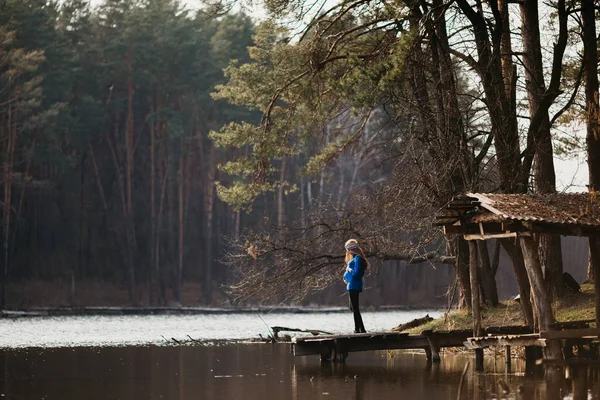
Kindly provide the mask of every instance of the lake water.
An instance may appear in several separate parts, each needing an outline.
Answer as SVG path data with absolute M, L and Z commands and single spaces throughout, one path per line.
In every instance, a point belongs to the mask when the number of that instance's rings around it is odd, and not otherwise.
M 384 351 L 351 353 L 345 364 L 320 363 L 319 357 L 293 357 L 288 344 L 242 343 L 211 345 L 173 346 L 170 337 L 185 341 L 188 335 L 195 339 L 239 339 L 269 334 L 268 326 L 284 325 L 289 327 L 319 329 L 337 332 L 348 332 L 353 328 L 350 313 L 310 314 L 251 314 L 180 316 L 32 318 L 0 321 L 0 399 L 130 399 L 216 400 L 227 399 L 268 400 L 289 399 L 376 399 L 458 399 L 460 382 L 463 377 L 460 399 L 600 399 L 599 371 L 592 369 L 581 374 L 581 369 L 571 371 L 571 379 L 565 379 L 562 368 L 545 375 L 542 367 L 526 373 L 522 359 L 514 359 L 511 371 L 506 371 L 504 358 L 487 356 L 484 374 L 472 371 L 473 360 L 469 354 L 442 353 L 442 362 L 437 364 L 428 363 L 423 352 Z M 395 311 L 364 313 L 366 328 L 382 330 L 426 314 Z
M 165 344 L 173 339 L 180 341 L 217 339 L 224 340 L 264 337 L 270 334 L 270 327 L 281 326 L 292 328 L 321 330 L 333 333 L 351 333 L 354 327 L 352 314 L 348 312 L 278 313 L 255 312 L 253 313 L 231 313 L 195 315 L 108 316 L 83 316 L 24 318 L 0 320 L 0 348 L 96 346 L 124 346 L 153 344 L 158 345 Z M 432 310 L 422 311 L 386 311 L 362 313 L 365 326 L 369 331 L 379 331 L 388 330 L 400 324 L 428 314 L 435 319 L 442 312 Z

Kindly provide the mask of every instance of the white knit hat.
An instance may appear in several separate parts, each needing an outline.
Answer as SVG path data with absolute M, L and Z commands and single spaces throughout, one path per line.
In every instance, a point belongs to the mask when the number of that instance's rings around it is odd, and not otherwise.
M 345 245 L 345 249 L 349 250 L 353 250 L 358 248 L 359 247 L 357 242 L 352 240 L 349 240 Z

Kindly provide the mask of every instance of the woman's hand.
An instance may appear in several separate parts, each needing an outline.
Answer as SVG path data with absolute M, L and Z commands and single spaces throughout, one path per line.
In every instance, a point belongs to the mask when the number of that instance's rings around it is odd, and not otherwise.
M 352 270 L 349 266 L 345 268 L 347 269 L 346 270 L 347 272 L 351 272 Z

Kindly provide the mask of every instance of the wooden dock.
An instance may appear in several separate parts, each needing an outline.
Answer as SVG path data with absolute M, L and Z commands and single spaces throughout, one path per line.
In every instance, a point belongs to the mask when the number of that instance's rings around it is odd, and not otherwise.
M 340 335 L 314 336 L 308 337 L 292 337 L 292 351 L 295 356 L 320 355 L 322 361 L 344 361 L 347 357 L 349 352 L 376 350 L 409 349 L 423 349 L 426 353 L 429 360 L 440 361 L 439 350 L 444 347 L 462 347 L 464 342 L 473 333 L 470 331 L 450 331 L 446 332 L 430 332 L 420 335 L 409 335 L 408 333 L 388 332 L 364 333 Z
M 600 335 L 600 329 L 589 328 L 588 321 L 575 321 L 573 322 L 555 324 L 555 329 L 545 332 L 533 333 L 530 327 L 522 326 L 489 327 L 484 329 L 481 337 L 472 337 L 472 330 L 433 331 L 429 330 L 424 331 L 419 335 L 411 335 L 407 333 L 391 332 L 382 332 L 336 335 L 293 337 L 292 342 L 292 351 L 295 356 L 319 355 L 322 361 L 344 361 L 350 352 L 378 350 L 412 349 L 425 351 L 428 360 L 436 362 L 440 360 L 440 349 L 446 347 L 464 347 L 475 351 L 478 367 L 483 367 L 483 349 L 489 347 L 506 347 L 507 364 L 510 364 L 510 346 L 525 347 L 527 360 L 532 363 L 536 363 L 541 356 L 541 349 L 546 346 L 546 340 L 560 340 L 566 357 L 571 359 L 573 352 L 573 347 L 580 345 L 593 345 L 597 346 Z

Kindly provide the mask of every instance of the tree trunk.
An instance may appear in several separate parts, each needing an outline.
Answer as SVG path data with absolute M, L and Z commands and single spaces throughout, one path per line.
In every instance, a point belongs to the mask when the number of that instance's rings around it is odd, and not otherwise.
M 163 264 L 166 267 L 161 269 L 162 274 L 159 280 L 159 297 L 161 304 L 165 304 L 166 298 L 166 290 L 167 286 L 172 288 L 174 293 L 176 290 L 172 277 L 177 275 L 177 261 L 178 233 L 175 226 L 178 217 L 177 206 L 177 187 L 178 161 L 178 156 L 173 154 L 173 148 L 167 144 L 168 160 L 174 159 L 174 164 L 173 168 L 175 173 L 174 179 L 169 178 L 166 189 L 167 212 L 166 213 L 167 223 L 166 236 L 163 240 L 164 244 L 164 259 Z M 169 169 L 172 168 L 169 161 Z
M 79 279 L 83 280 L 84 277 L 83 268 L 84 224 L 84 215 L 85 193 L 85 175 L 86 153 L 85 148 L 82 152 L 80 163 L 80 178 L 79 209 L 78 240 L 77 263 L 77 267 Z M 72 282 L 71 303 L 75 297 L 75 271 L 72 271 Z
M 128 289 L 130 301 L 133 305 L 137 304 L 137 300 L 135 274 L 135 264 L 136 260 L 135 251 L 136 246 L 135 241 L 135 235 L 132 216 L 130 210 L 126 187 L 126 180 L 123 175 L 122 166 L 121 152 L 118 153 L 110 133 L 108 133 L 106 138 L 110 149 L 116 174 L 118 191 L 120 197 L 125 229 L 127 252 L 127 263 L 128 267 L 127 274 Z M 114 136 L 118 139 L 119 127 L 119 116 L 116 112 L 113 118 L 113 124 Z
M 325 177 L 325 173 L 321 171 L 319 182 L 318 204 L 318 206 L 317 213 L 320 214 L 323 204 L 324 193 Z
M 514 68 L 511 36 L 510 23 L 509 2 L 506 0 L 497 0 L 498 8 L 502 15 L 501 59 L 502 71 L 506 96 L 512 98 L 514 77 L 513 74 L 517 74 Z M 510 99 L 511 101 L 515 99 Z
M 155 147 L 156 128 L 158 124 L 157 118 L 158 108 L 158 93 L 156 99 L 156 108 L 152 105 L 151 112 L 155 121 L 151 122 L 149 127 L 150 143 L 150 195 L 150 227 L 149 242 L 150 260 L 149 264 L 150 268 L 149 297 L 149 304 L 153 305 L 155 301 L 156 278 L 154 265 L 155 257 L 154 250 L 155 252 L 156 222 L 156 181 L 156 166 L 155 162 L 156 158 L 155 151 L 156 145 Z
M 129 273 L 130 285 L 130 294 L 133 304 L 137 304 L 136 281 L 135 276 L 136 246 L 137 248 L 133 215 L 133 202 L 132 198 L 133 170 L 134 124 L 133 95 L 134 95 L 133 82 L 133 58 L 132 60 L 133 44 L 131 37 L 127 57 L 128 80 L 127 85 L 127 110 L 125 151 L 126 155 L 125 160 L 125 168 L 126 172 L 125 176 L 126 184 L 126 216 L 128 243 L 130 250 L 131 257 Z
M 524 320 L 526 325 L 533 327 L 534 323 L 533 307 L 530 300 L 530 284 L 524 261 L 523 254 L 520 247 L 519 241 L 514 241 L 511 239 L 500 239 L 501 243 L 508 255 L 511 259 L 519 290 L 520 302 L 521 308 Z
M 464 193 L 466 187 L 470 185 L 473 174 L 472 168 L 473 162 L 473 153 L 467 146 L 467 140 L 465 135 L 463 119 L 459 104 L 455 78 L 455 69 L 448 49 L 450 48 L 447 31 L 445 16 L 443 11 L 445 8 L 442 0 L 433 0 L 434 18 L 436 22 L 435 33 L 431 38 L 430 44 L 432 49 L 433 68 L 437 68 L 440 83 L 436 85 L 437 91 L 437 96 L 441 101 L 441 107 L 436 113 L 445 119 L 438 123 L 439 129 L 444 133 L 445 139 L 442 151 L 445 155 L 444 160 L 445 167 L 449 168 L 450 178 L 449 182 L 440 182 L 449 185 L 449 194 L 454 195 Z
M 497 306 L 499 302 L 495 277 L 495 272 L 492 267 L 489 256 L 489 253 L 486 241 L 476 241 L 480 261 L 481 281 L 483 286 L 484 298 L 490 306 Z
M 456 254 L 455 273 L 459 291 L 458 304 L 459 309 L 467 308 L 471 307 L 472 301 L 472 297 L 470 281 L 469 265 L 470 261 L 469 256 L 469 246 L 466 240 L 461 237 L 455 239 L 453 246 L 454 250 L 453 254 Z
M 339 182 L 338 187 L 337 200 L 337 204 L 342 204 L 343 202 L 344 197 L 345 177 L 345 172 L 347 165 L 344 163 L 339 162 L 338 165 Z
M 179 158 L 179 170 L 178 193 L 178 263 L 176 289 L 176 298 L 179 305 L 183 304 L 182 303 L 183 268 L 184 233 L 184 179 L 186 178 L 184 172 L 184 155 L 183 144 L 182 147 Z
M 532 118 L 539 110 L 543 97 L 546 92 L 542 59 L 538 9 L 538 0 L 524 0 L 520 5 L 522 24 L 521 35 L 523 42 L 523 60 L 530 114 Z M 550 130 L 550 123 L 548 112 L 544 111 L 539 127 L 535 127 L 534 134 L 536 142 L 534 164 L 534 188 L 536 193 L 543 194 L 556 193 L 556 182 L 553 158 L 553 153 Z M 541 234 L 539 243 L 540 260 L 544 273 L 546 283 L 550 290 L 549 294 L 554 297 L 561 297 L 564 291 L 561 241 L 559 235 Z
M 167 147 L 168 145 L 167 133 L 166 131 L 167 127 L 165 122 L 161 122 L 157 126 L 156 134 L 158 139 L 158 169 L 157 173 L 160 193 L 156 218 L 156 230 L 154 240 L 154 263 L 153 263 L 155 282 L 154 289 L 157 305 L 164 300 L 161 294 L 162 278 L 162 254 L 163 246 L 162 239 L 163 221 L 165 205 L 165 200 L 167 196 L 167 190 L 169 183 L 170 160 Z
M 213 259 L 212 249 L 213 243 L 213 227 L 214 209 L 215 175 L 214 165 L 215 165 L 215 148 L 211 146 L 208 169 L 209 169 L 205 189 L 205 205 L 204 209 L 206 221 L 204 251 L 205 256 L 204 285 L 204 296 L 206 304 L 211 304 L 212 300 L 212 284 L 213 276 L 212 272 L 214 260 Z
M 304 184 L 305 186 L 305 181 L 303 176 L 301 176 L 300 179 L 300 204 L 301 226 L 306 226 L 306 213 L 305 206 L 306 208 L 305 201 L 305 191 Z
M 489 36 L 488 23 L 481 8 L 474 10 L 471 4 L 466 0 L 457 0 L 457 5 L 469 20 L 472 26 L 478 55 L 478 60 L 475 67 L 480 76 L 486 99 L 486 104 L 490 115 L 491 129 L 496 150 L 496 156 L 500 178 L 500 190 L 505 193 L 519 193 L 524 192 L 526 188 L 520 183 L 519 178 L 522 173 L 518 132 L 515 128 L 516 110 L 512 108 L 510 100 L 506 95 L 502 70 L 501 49 L 500 41 L 503 35 L 497 35 L 498 32 L 502 33 L 502 21 L 494 20 L 495 24 L 491 28 L 493 29 L 492 42 Z
M 13 162 L 16 137 L 16 115 L 13 115 L 13 110 L 12 105 L 9 105 L 7 115 L 7 133 L 3 171 L 3 187 L 4 191 L 3 218 L 3 255 L 2 288 L 2 296 L 0 308 L 5 308 L 7 300 L 8 276 L 10 268 L 9 246 L 10 242 L 11 203 L 12 199 Z
M 128 214 L 132 212 L 132 189 L 133 167 L 134 128 L 134 121 L 133 98 L 134 91 L 133 87 L 132 54 L 132 44 L 130 39 L 130 44 L 127 57 L 128 79 L 127 87 L 128 87 L 127 111 L 126 132 L 126 185 L 127 207 Z
M 585 88 L 587 129 L 586 137 L 589 180 L 589 191 L 594 194 L 600 193 L 600 112 L 598 94 L 599 89 L 597 63 L 597 43 L 595 23 L 595 2 L 591 0 L 582 0 L 582 7 L 581 14 L 583 26 L 584 62 L 586 82 L 585 80 Z M 589 254 L 590 266 L 588 270 L 592 271 L 595 284 L 596 304 L 596 325 L 600 327 L 600 238 L 590 237 L 589 242 L 590 249 Z
M 538 245 L 532 237 L 521 236 L 520 241 L 529 280 L 531 284 L 531 291 L 534 300 L 535 316 L 538 322 L 540 331 L 550 331 L 555 321 L 551 304 L 543 277 L 538 251 Z M 546 359 L 562 359 L 562 352 L 560 344 L 555 340 L 548 340 L 545 350 Z
M 169 160 L 167 157 L 166 164 L 162 176 L 161 188 L 156 228 L 155 247 L 154 253 L 155 257 L 154 264 L 155 271 L 154 272 L 156 285 L 155 290 L 157 298 L 157 303 L 161 303 L 163 299 L 161 296 L 160 286 L 161 274 L 160 276 L 161 270 L 160 266 L 161 260 L 161 242 L 162 224 L 167 185 L 169 184 L 168 180 L 169 170 Z
M 283 157 L 281 162 L 280 181 L 280 185 L 277 191 L 277 226 L 282 227 L 284 223 L 285 219 L 284 195 L 284 186 L 283 184 L 285 177 L 286 159 L 287 158 Z

